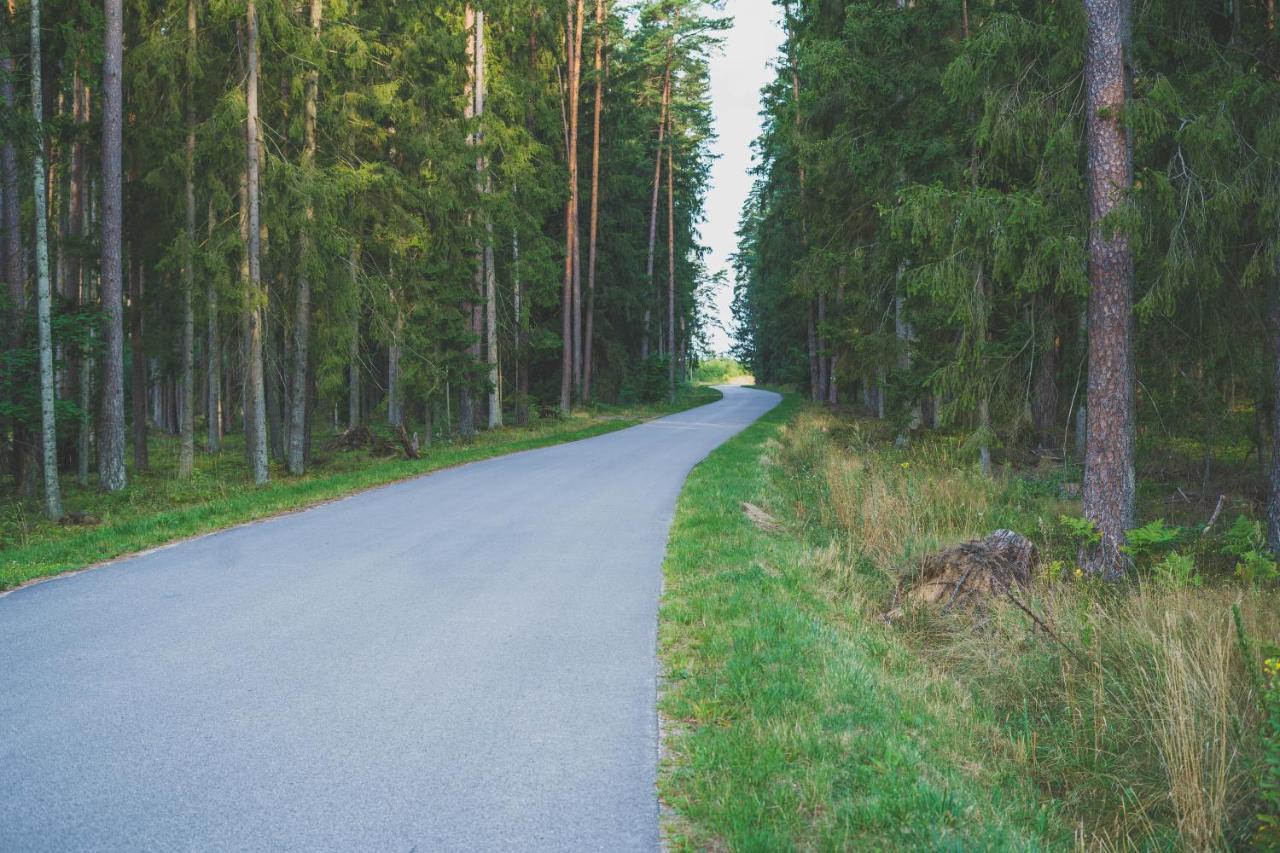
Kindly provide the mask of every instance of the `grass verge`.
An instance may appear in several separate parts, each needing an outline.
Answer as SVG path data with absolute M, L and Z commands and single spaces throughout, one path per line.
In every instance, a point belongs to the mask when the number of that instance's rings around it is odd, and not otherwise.
M 660 782 L 664 801 L 674 813 L 667 830 L 675 848 L 788 849 L 1273 849 L 1280 824 L 1280 752 L 1273 736 L 1280 707 L 1280 589 L 1265 571 L 1242 571 L 1265 558 L 1230 544 L 1256 528 L 1247 518 L 1206 533 L 1197 525 L 1158 531 L 1161 550 L 1139 554 L 1132 582 L 1118 587 L 1092 581 L 1074 569 L 1075 538 L 1061 516 L 1079 515 L 1071 471 L 1053 467 L 981 475 L 962 439 L 926 435 L 898 448 L 880 423 L 839 417 L 792 400 L 711 457 L 691 478 L 682 497 L 668 555 L 661 639 L 667 682 L 661 705 L 671 733 Z M 1015 529 L 1036 540 L 1042 572 L 1024 596 L 1053 636 L 1012 603 L 997 599 L 974 611 L 909 608 L 887 623 L 895 588 L 923 554 L 1001 528 Z M 752 523 L 740 507 L 747 500 L 775 515 L 778 525 Z M 1157 493 L 1143 504 L 1144 518 L 1162 514 Z
M 879 624 L 861 619 L 858 608 L 834 593 L 819 567 L 835 555 L 796 536 L 764 530 L 745 517 L 743 502 L 762 504 L 777 513 L 781 492 L 762 457 L 777 450 L 777 436 L 801 405 L 790 395 L 778 407 L 696 467 L 681 496 L 668 548 L 659 635 L 665 683 L 659 705 L 667 731 L 659 788 L 666 810 L 665 833 L 674 849 L 1033 849 L 1071 840 L 1057 814 L 1019 773 L 996 729 L 966 712 L 963 695 L 936 680 L 918 678 L 920 662 Z
M 150 471 L 140 475 L 132 469 L 129 489 L 113 494 L 67 484 L 64 490 L 66 510 L 87 514 L 100 522 L 92 526 L 58 525 L 44 519 L 33 502 L 11 496 L 0 499 L 0 590 L 235 525 L 309 507 L 350 494 L 445 468 L 506 454 L 574 441 L 633 426 L 644 420 L 712 402 L 722 396 L 714 388 L 689 388 L 674 405 L 619 407 L 597 406 L 562 419 L 541 420 L 524 427 L 509 427 L 481 433 L 472 442 L 438 442 L 419 460 L 372 457 L 365 451 L 337 452 L 318 439 L 309 472 L 301 477 L 290 477 L 280 466 L 272 465 L 272 482 L 258 489 L 248 483 L 241 440 L 233 436 L 216 455 L 197 452 L 197 468 L 191 480 L 176 480 L 177 443 L 171 437 L 152 434 Z

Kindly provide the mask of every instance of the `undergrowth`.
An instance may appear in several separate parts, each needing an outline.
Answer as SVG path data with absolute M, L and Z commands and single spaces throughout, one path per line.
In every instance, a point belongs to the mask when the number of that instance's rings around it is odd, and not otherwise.
M 928 552 L 1005 527 L 1027 535 L 1039 546 L 1042 570 L 1025 602 L 1050 626 L 1051 636 L 1011 603 L 994 600 L 979 613 L 961 614 L 909 609 L 886 632 L 913 652 L 920 678 L 959 695 L 974 719 L 991 723 L 1018 768 L 1073 826 L 1078 846 L 1093 849 L 1224 849 L 1276 843 L 1280 742 L 1274 665 L 1265 663 L 1268 645 L 1280 637 L 1280 593 L 1254 524 L 1246 515 L 1207 531 L 1151 523 L 1135 538 L 1133 581 L 1117 587 L 1093 581 L 1074 566 L 1081 530 L 1069 471 L 1059 468 L 983 477 L 958 441 L 926 438 L 898 448 L 877 435 L 875 427 L 807 409 L 785 428 L 772 452 L 774 487 L 804 540 L 833 556 L 814 563 L 829 594 L 865 622 L 881 622 L 899 577 Z

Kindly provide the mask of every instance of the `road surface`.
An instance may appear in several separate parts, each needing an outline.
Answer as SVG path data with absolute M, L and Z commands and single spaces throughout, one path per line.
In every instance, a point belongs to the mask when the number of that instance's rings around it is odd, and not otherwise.
M 0 597 L 0 850 L 605 850 L 654 850 L 658 845 L 656 679 L 656 620 L 664 546 L 678 493 L 692 465 L 778 402 L 768 391 L 726 387 L 719 402 L 609 435 L 467 465 L 259 524 L 233 529 Z

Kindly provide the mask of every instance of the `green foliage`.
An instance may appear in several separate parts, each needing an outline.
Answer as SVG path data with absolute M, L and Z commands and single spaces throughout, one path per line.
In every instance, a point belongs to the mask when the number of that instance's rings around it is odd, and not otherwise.
M 1175 551 L 1171 551 L 1152 564 L 1152 575 L 1160 586 L 1172 590 L 1202 586 L 1203 580 L 1197 570 L 1194 556 Z
M 695 370 L 694 378 L 696 382 L 707 384 L 722 384 L 748 375 L 742 366 L 735 360 L 728 358 L 717 357 L 699 361 Z
M 1097 545 L 1101 540 L 1101 534 L 1093 520 L 1083 517 L 1060 515 L 1059 521 L 1068 536 L 1082 547 Z
M 1235 575 L 1249 586 L 1273 584 L 1280 580 L 1280 567 L 1267 547 L 1260 522 L 1241 515 L 1235 521 L 1224 537 L 1222 550 L 1224 554 L 1236 558 Z
M 1182 537 L 1183 532 L 1180 528 L 1168 527 L 1163 519 L 1157 519 L 1141 527 L 1126 532 L 1126 541 L 1121 549 L 1141 565 L 1145 561 L 1153 559 L 1157 554 L 1175 544 Z

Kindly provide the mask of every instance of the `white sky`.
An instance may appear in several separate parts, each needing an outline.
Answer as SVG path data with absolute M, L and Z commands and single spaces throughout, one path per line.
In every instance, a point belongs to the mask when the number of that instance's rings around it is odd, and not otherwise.
M 779 10 L 769 0 L 727 0 L 726 10 L 734 19 L 734 27 L 726 33 L 724 50 L 711 58 L 711 90 L 718 140 L 715 152 L 720 155 L 713 165 L 711 186 L 706 205 L 707 220 L 702 229 L 703 239 L 711 251 L 708 261 L 709 272 L 726 271 L 726 283 L 716 295 L 717 316 L 727 331 L 731 329 L 732 272 L 729 259 L 736 248 L 736 231 L 740 212 L 751 187 L 751 145 L 760 131 L 759 92 L 770 77 L 769 63 L 775 56 L 782 39 Z M 728 352 L 729 338 L 725 332 L 713 329 L 712 346 L 718 352 Z

